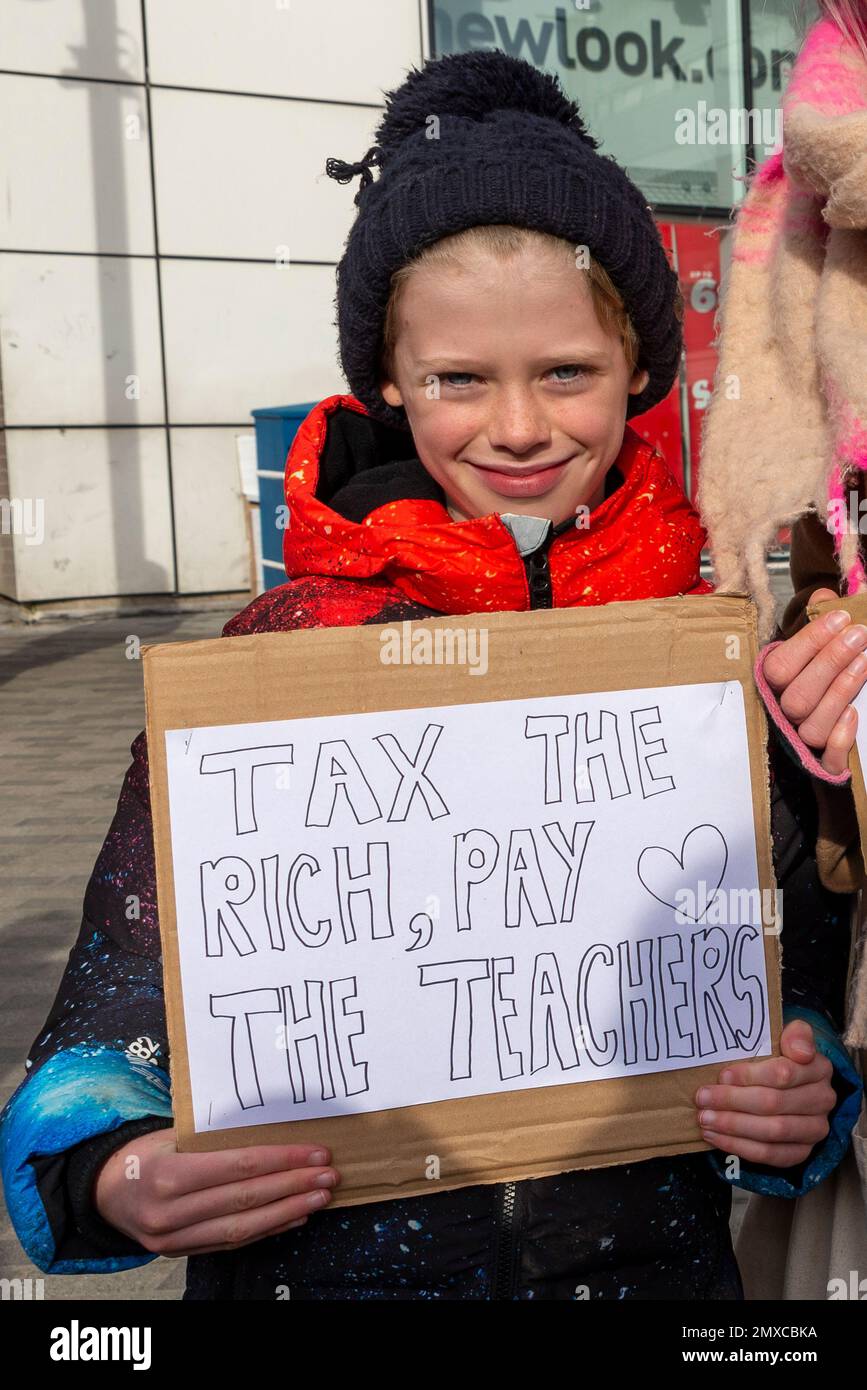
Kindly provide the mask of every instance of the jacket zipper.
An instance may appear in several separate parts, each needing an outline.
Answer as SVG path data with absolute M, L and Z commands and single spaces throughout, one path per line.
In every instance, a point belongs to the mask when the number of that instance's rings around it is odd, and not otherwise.
M 518 1247 L 515 1214 L 517 1193 L 515 1181 L 498 1185 L 496 1228 L 496 1247 L 495 1266 L 491 1296 L 492 1300 L 511 1300 L 514 1296 L 518 1262 Z
M 548 551 L 551 540 L 550 533 L 543 546 L 525 556 L 524 561 L 530 593 L 530 609 L 540 608 L 547 609 L 552 607 L 553 598 Z
M 571 517 L 550 528 L 543 542 L 534 550 L 522 557 L 524 563 L 530 595 L 530 609 L 549 609 L 553 607 L 553 594 L 549 558 L 549 550 L 554 540 L 561 534 L 575 524 Z

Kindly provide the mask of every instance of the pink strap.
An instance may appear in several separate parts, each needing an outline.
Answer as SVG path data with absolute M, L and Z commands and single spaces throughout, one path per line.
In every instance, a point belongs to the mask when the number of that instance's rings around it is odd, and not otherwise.
M 783 737 L 792 748 L 804 768 L 815 778 L 836 785 L 844 785 L 850 780 L 851 774 L 848 769 L 839 774 L 830 774 L 823 767 L 815 752 L 808 747 L 800 737 L 796 729 L 786 717 L 768 683 L 763 670 L 765 658 L 782 642 L 778 640 L 770 643 L 761 651 L 755 663 L 754 672 L 757 685 L 768 713 Z

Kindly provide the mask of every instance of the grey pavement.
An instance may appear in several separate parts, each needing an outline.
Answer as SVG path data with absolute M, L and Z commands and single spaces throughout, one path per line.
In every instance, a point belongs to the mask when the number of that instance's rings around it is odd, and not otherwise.
M 216 637 L 235 609 L 0 625 L 0 830 L 5 872 L 0 930 L 3 947 L 0 993 L 3 1026 L 0 1041 L 0 1100 L 5 1101 L 22 1079 L 24 1059 L 47 1014 L 80 923 L 82 901 L 88 878 L 112 817 L 129 757 L 129 745 L 145 724 L 141 662 L 126 657 L 130 635 L 148 643 Z M 115 1275 L 45 1276 L 25 1258 L 3 1207 L 0 1211 L 0 1276 L 43 1279 L 45 1299 L 179 1299 L 184 1289 L 184 1262 L 160 1258 L 142 1267 Z M 786 576 L 774 579 L 781 598 L 787 590 Z M 735 1223 L 742 1211 L 742 1200 L 736 1200 Z
M 115 809 L 133 738 L 145 726 L 141 660 L 127 659 L 127 638 L 134 636 L 147 643 L 216 637 L 236 608 L 224 610 L 0 625 L 0 836 L 4 865 L 0 928 L 3 949 L 0 992 L 3 1025 L 0 1040 L 0 1099 L 4 1102 L 24 1076 L 24 1060 L 51 1006 L 68 954 L 78 932 L 85 888 Z M 161 1258 L 139 1268 L 112 1275 L 47 1276 L 27 1260 L 0 1203 L 0 1276 L 43 1279 L 45 1299 L 179 1299 L 184 1289 L 184 1261 Z

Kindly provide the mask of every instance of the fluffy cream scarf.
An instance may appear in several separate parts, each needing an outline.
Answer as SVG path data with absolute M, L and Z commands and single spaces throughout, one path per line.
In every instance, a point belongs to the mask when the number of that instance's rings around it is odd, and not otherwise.
M 856 529 L 848 528 L 847 484 L 856 469 L 867 469 L 867 66 L 858 48 L 827 18 L 811 29 L 794 66 L 783 103 L 783 151 L 773 154 L 755 174 L 736 218 L 730 269 L 717 320 L 718 367 L 702 437 L 699 504 L 708 529 L 719 591 L 751 593 L 758 605 L 762 639 L 770 637 L 776 615 L 764 559 L 780 528 L 814 510 L 834 533 L 836 550 L 848 594 L 867 589 Z

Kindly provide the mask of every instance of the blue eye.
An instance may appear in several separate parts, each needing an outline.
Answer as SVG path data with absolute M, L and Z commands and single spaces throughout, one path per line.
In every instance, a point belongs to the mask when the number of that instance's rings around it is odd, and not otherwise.
M 586 369 L 576 364 L 563 364 L 551 370 L 555 373 L 566 372 L 576 374 L 568 377 L 558 377 L 557 379 L 563 381 L 575 381 L 582 375 L 586 374 Z
M 472 374 L 466 373 L 454 372 L 443 374 L 443 379 L 447 381 L 449 385 L 456 385 L 459 387 L 474 380 Z M 462 382 L 455 382 L 454 378 L 463 378 Z

